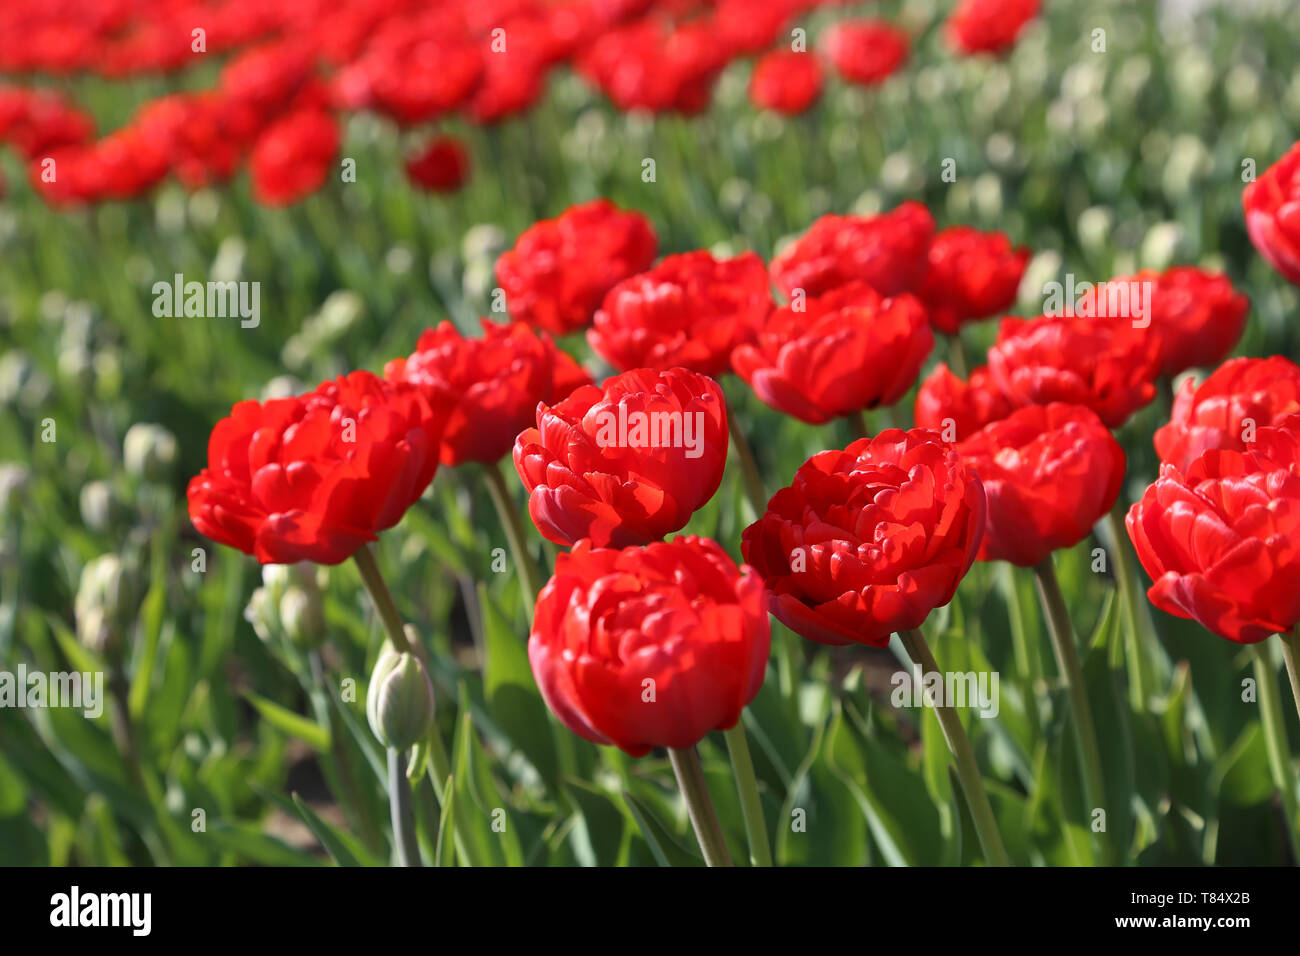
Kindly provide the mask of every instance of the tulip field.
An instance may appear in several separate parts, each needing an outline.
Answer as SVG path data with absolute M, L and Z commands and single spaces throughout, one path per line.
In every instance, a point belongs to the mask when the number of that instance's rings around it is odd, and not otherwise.
M 0 865 L 37 867 L 670 866 L 1220 867 L 1300 865 L 1300 5 L 1284 0 L 427 0 L 174 0 L 8 0 L 0 6 Z

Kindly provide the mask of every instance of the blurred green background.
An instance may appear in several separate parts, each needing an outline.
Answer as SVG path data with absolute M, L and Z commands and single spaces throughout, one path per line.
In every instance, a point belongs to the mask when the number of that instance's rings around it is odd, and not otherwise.
M 449 316 L 469 333 L 489 310 L 495 256 L 532 222 L 599 195 L 648 215 L 666 252 L 752 249 L 767 258 L 824 212 L 874 213 L 909 197 L 927 202 L 939 222 L 1002 230 L 1037 253 L 1022 288 L 1021 315 L 1041 312 L 1042 283 L 1073 273 L 1079 282 L 1183 262 L 1221 269 L 1253 300 L 1250 325 L 1237 354 L 1296 356 L 1296 291 L 1270 270 L 1247 242 L 1239 203 L 1246 160 L 1262 172 L 1298 137 L 1300 7 L 1285 2 L 1177 16 L 1161 3 L 1053 2 L 1005 59 L 960 59 L 944 46 L 938 25 L 949 4 L 917 0 L 846 6 L 805 19 L 811 43 L 832 20 L 857 13 L 892 20 L 915 36 L 907 68 L 874 91 L 832 80 L 815 110 L 789 121 L 757 111 L 747 100 L 748 62 L 721 76 L 712 109 L 698 118 L 623 115 L 563 69 L 536 110 L 495 128 L 444 123 L 470 147 L 474 173 L 466 189 L 442 198 L 414 191 L 401 172 L 408 135 L 369 115 L 347 119 L 341 156 L 356 159 L 357 182 L 336 181 L 289 210 L 258 207 L 243 176 L 228 189 L 188 193 L 169 183 L 144 200 L 56 214 L 34 194 L 15 155 L 0 152 L 9 193 L 0 203 L 0 669 L 105 671 L 117 694 L 98 720 L 74 711 L 0 709 L 0 864 L 387 864 L 392 850 L 378 749 L 366 727 L 362 702 L 381 631 L 351 563 L 323 572 L 323 627 L 294 641 L 274 608 L 244 613 L 261 578 L 254 560 L 197 537 L 185 514 L 184 483 L 205 464 L 208 431 L 236 400 L 366 367 L 410 352 L 421 329 Z M 441 470 L 429 493 L 379 545 L 379 557 L 401 610 L 433 653 L 439 728 L 455 767 L 456 853 L 463 863 L 700 863 L 666 760 L 602 751 L 554 727 L 526 668 L 526 614 L 515 575 L 491 571 L 492 550 L 507 545 L 476 466 Z M 1109 841 L 1120 863 L 1276 864 L 1288 858 L 1255 705 L 1240 700 L 1250 653 L 1158 611 L 1160 706 L 1140 715 L 1127 705 L 1112 574 L 1091 572 L 1092 548 L 1113 545 L 1103 532 L 1057 560 L 1080 640 L 1106 766 Z M 933 713 L 889 706 L 891 651 L 814 648 L 777 627 L 772 672 L 746 718 L 779 863 L 961 864 L 979 857 Z M 980 564 L 926 629 L 942 667 L 1001 674 L 1000 715 L 969 726 L 1009 850 L 1017 863 L 1077 865 L 1098 860 L 1081 801 L 1066 708 L 1028 574 Z M 768 410 L 733 376 L 723 384 L 755 451 L 769 494 L 811 453 L 855 438 L 844 421 L 813 429 Z M 153 317 L 151 285 L 172 277 L 260 281 L 262 322 Z M 111 552 L 125 568 L 109 647 L 78 640 L 74 601 L 85 565 Z M 60 85 L 108 130 L 179 81 L 82 79 Z M 740 531 L 752 518 L 731 462 L 722 489 L 685 530 L 715 537 L 738 558 Z M 735 790 L 720 737 L 701 746 L 707 777 L 736 858 L 747 856 Z M 1125 428 L 1130 502 L 1156 473 L 1150 435 L 1168 414 L 1159 400 Z M 134 423 L 158 423 L 177 439 L 175 462 L 126 468 L 123 439 Z M 417 788 L 427 853 L 439 810 L 427 775 Z M 997 331 L 991 322 L 967 330 L 965 351 L 975 360 Z M 212 84 L 216 64 L 178 79 L 188 89 Z M 580 335 L 561 343 L 600 374 Z M 1284 689 L 1290 739 L 1300 745 L 1300 726 Z M 910 399 L 872 422 L 910 418 Z M 493 809 L 507 810 L 506 834 L 491 831 Z M 530 529 L 536 553 L 549 569 L 552 553 Z M 956 160 L 956 182 L 940 180 L 944 160 Z M 55 420 L 57 441 L 40 441 L 45 419 Z M 655 182 L 642 181 L 643 159 L 655 159 Z

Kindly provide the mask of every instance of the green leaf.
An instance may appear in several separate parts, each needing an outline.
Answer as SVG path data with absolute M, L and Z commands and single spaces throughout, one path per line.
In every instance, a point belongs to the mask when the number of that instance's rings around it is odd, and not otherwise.
M 484 678 L 484 693 L 494 720 L 513 745 L 522 751 L 545 781 L 553 784 L 557 771 L 557 759 L 550 725 L 551 717 L 537 689 L 529 664 L 525 640 L 516 634 L 487 595 L 485 586 L 480 582 L 477 592 L 482 615 L 485 647 Z
M 662 867 L 677 866 L 704 866 L 703 859 L 684 848 L 676 839 L 671 830 L 661 822 L 646 802 L 624 790 L 622 794 L 625 803 L 642 836 L 648 845 L 658 865 Z
M 330 737 L 329 730 L 251 691 L 246 691 L 243 696 L 259 713 L 270 724 L 283 732 L 304 742 L 319 752 L 329 751 Z

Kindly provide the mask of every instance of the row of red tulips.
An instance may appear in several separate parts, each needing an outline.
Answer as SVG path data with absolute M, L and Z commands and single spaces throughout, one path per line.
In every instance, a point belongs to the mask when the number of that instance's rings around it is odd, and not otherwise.
M 84 16 L 64 3 L 10 3 L 0 10 L 0 73 L 93 71 L 115 76 L 180 69 L 213 52 L 234 54 L 213 90 L 172 94 L 144 104 L 125 126 L 96 139 L 93 119 L 46 89 L 0 88 L 0 143 L 7 141 L 29 162 L 31 183 L 44 198 L 58 205 L 137 197 L 170 175 L 189 188 L 227 181 L 247 162 L 258 201 L 275 205 L 294 202 L 319 189 L 336 164 L 339 114 L 369 109 L 410 127 L 457 114 L 484 125 L 526 112 L 543 97 L 549 72 L 566 62 L 621 109 L 696 113 L 707 107 L 717 75 L 733 60 L 767 51 L 757 64 L 750 92 L 756 105 L 786 113 L 803 112 L 820 96 L 824 69 L 805 42 L 782 39 L 784 29 L 827 0 L 674 0 L 600 0 L 464 2 L 328 2 L 249 7 L 243 4 L 172 3 L 161 15 L 154 4 L 112 3 L 97 16 Z M 847 82 L 871 85 L 893 74 L 909 56 L 909 34 L 882 21 L 836 23 L 822 38 L 817 49 Z M 1039 0 L 963 0 L 946 20 L 951 47 L 966 54 L 1003 52 L 1038 10 Z M 452 190 L 465 182 L 468 160 L 459 141 L 442 138 L 425 143 L 405 164 L 411 181 L 427 189 Z
M 727 862 L 693 749 L 713 729 L 728 732 L 755 860 L 766 858 L 766 836 L 738 717 L 764 680 L 769 648 L 768 611 L 797 633 L 822 643 L 884 645 L 895 633 L 926 672 L 939 669 L 919 629 L 932 610 L 949 602 L 974 560 L 1002 560 L 1034 568 L 1072 712 L 1088 806 L 1101 801 L 1100 760 L 1070 626 L 1054 575 L 1051 552 L 1081 542 L 1118 500 L 1127 461 L 1111 430 L 1154 397 L 1158 378 L 1222 360 L 1241 334 L 1249 303 L 1222 277 L 1186 267 L 1131 280 L 1153 284 L 1148 311 L 1104 312 L 1104 284 L 1058 315 L 1005 320 L 987 363 L 963 382 L 942 365 L 920 386 L 913 430 L 894 429 L 812 456 L 770 500 L 715 378 L 734 368 L 765 403 L 810 423 L 851 415 L 898 401 L 916 381 L 938 330 L 949 333 L 1011 305 L 1028 255 L 999 236 L 958 228 L 934 234 L 930 212 L 914 202 L 875 218 L 825 216 L 767 267 L 752 253 L 724 261 L 701 251 L 654 260 L 658 241 L 645 218 L 598 200 L 528 229 L 497 264 L 513 324 L 484 323 L 483 338 L 464 338 L 448 323 L 424 333 L 411 357 L 390 361 L 383 378 L 359 370 L 296 398 L 240 402 L 212 432 L 208 467 L 188 485 L 190 515 L 199 531 L 269 563 L 358 561 L 395 648 L 417 658 L 367 544 L 398 521 L 443 466 L 481 462 L 511 539 L 522 586 L 536 605 L 528 651 L 538 686 L 555 716 L 578 735 L 638 755 L 668 747 L 707 860 Z M 1293 681 L 1300 588 L 1300 367 L 1275 357 L 1230 360 L 1198 387 L 1187 382 L 1156 442 L 1162 473 L 1127 515 L 1128 533 L 1153 584 L 1153 604 L 1242 644 L 1281 634 Z M 729 431 L 757 518 L 742 534 L 740 569 L 717 543 L 691 536 L 664 541 L 717 492 L 726 464 Z M 1283 272 L 1293 262 L 1294 152 L 1246 192 L 1251 237 Z M 987 860 L 1008 862 L 966 735 L 951 708 L 936 706 Z M 539 594 L 536 570 L 498 462 L 511 448 L 533 522 L 544 537 L 568 548 Z M 589 325 L 588 342 L 621 373 L 598 386 L 549 337 Z M 1130 623 L 1130 676 L 1145 701 L 1142 634 Z M 1132 575 L 1120 569 L 1134 623 Z M 772 303 L 768 277 L 789 301 Z

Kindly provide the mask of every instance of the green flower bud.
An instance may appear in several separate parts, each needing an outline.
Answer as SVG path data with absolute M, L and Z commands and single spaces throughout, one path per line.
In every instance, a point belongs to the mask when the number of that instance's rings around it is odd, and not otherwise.
M 309 648 L 318 647 L 325 639 L 325 625 L 321 594 L 318 589 L 289 586 L 281 597 L 279 604 L 280 623 L 287 638 L 297 646 Z
M 150 482 L 164 481 L 169 475 L 178 455 L 177 443 L 173 434 L 159 424 L 137 423 L 127 431 L 124 441 L 124 463 L 126 471 L 134 476 Z
M 376 664 L 368 690 L 366 706 L 368 722 L 377 739 L 385 746 L 401 751 L 408 749 L 422 739 L 432 722 L 434 714 L 434 695 L 432 685 L 424 666 L 413 654 L 396 652 L 387 642 Z
M 99 654 L 110 653 L 119 648 L 128 623 L 136 608 L 132 599 L 134 589 L 130 569 L 117 554 L 109 553 L 92 560 L 83 568 L 74 604 L 78 638 L 85 647 Z
M 103 480 L 94 480 L 83 485 L 79 498 L 79 507 L 83 523 L 88 530 L 98 533 L 104 533 L 123 516 L 124 509 L 110 483 Z

